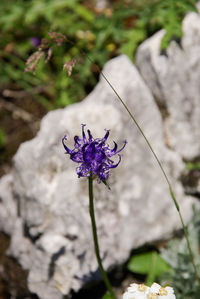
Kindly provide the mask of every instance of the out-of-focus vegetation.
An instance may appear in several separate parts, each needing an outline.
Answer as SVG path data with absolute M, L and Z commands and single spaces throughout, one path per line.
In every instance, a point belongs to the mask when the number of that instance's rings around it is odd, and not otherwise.
M 1 149 L 5 146 L 6 140 L 6 136 L 4 131 L 1 127 L 0 129 L 0 149 Z
M 99 9 L 94 5 L 95 1 L 67 0 L 0 0 L 0 62 L 1 90 L 11 87 L 16 90 L 28 90 L 33 94 L 37 94 L 37 99 L 48 109 L 61 107 L 82 99 L 94 86 L 97 81 L 98 73 L 93 63 L 86 59 L 77 65 L 70 78 L 62 70 L 64 63 L 73 57 L 81 56 L 81 50 L 89 55 L 93 62 L 102 67 L 108 59 L 122 53 L 126 54 L 133 60 L 137 46 L 145 39 L 161 28 L 166 28 L 166 34 L 162 43 L 162 48 L 166 48 L 172 38 L 178 39 L 182 36 L 181 23 L 184 16 L 188 11 L 194 11 L 196 0 L 137 0 L 109 1 L 107 8 Z M 56 49 L 49 64 L 40 61 L 36 74 L 24 73 L 25 61 L 36 50 L 32 38 L 43 39 L 52 30 L 64 34 L 74 43 L 67 43 Z
M 135 255 L 132 256 L 128 264 L 128 269 L 132 272 L 141 274 L 146 275 L 145 285 L 150 286 L 157 281 L 158 277 L 162 275 L 164 273 L 170 271 L 170 267 L 168 265 L 155 250 L 151 251 L 142 253 Z
M 200 162 L 191 162 L 186 164 L 186 169 L 189 170 L 200 170 Z
M 177 299 L 199 299 L 200 288 L 195 276 L 194 269 L 191 262 L 191 259 L 187 245 L 186 239 L 181 235 L 171 240 L 159 249 L 160 253 L 154 250 L 146 251 L 133 254 L 129 261 L 127 266 L 129 270 L 135 274 L 142 274 L 146 276 L 145 284 L 150 285 L 154 282 L 157 282 L 164 286 L 170 285 L 174 289 Z M 200 246 L 200 210 L 194 207 L 193 208 L 193 216 L 188 225 L 187 224 L 187 229 L 192 250 L 194 255 L 194 260 L 199 274 L 200 276 L 200 254 L 199 250 Z
M 171 240 L 168 244 L 168 248 L 162 251 L 162 256 L 166 262 L 170 265 L 171 271 L 166 272 L 162 279 L 161 279 L 163 284 L 167 283 L 171 285 L 174 289 L 177 299 L 196 299 L 200 298 L 200 288 L 195 276 L 194 270 L 192 265 L 190 256 L 185 238 L 181 239 L 177 239 Z M 200 274 L 200 255 L 199 251 L 200 243 L 200 213 L 199 209 L 194 209 L 193 217 L 188 226 L 188 233 L 191 245 L 192 250 L 194 255 L 194 261 L 196 265 L 199 276 Z

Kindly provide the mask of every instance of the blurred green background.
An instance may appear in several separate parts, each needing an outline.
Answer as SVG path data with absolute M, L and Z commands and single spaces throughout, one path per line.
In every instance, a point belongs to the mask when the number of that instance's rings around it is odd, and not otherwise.
M 132 0 L 116 1 L 89 0 L 85 1 L 73 0 L 0 0 L 0 94 L 0 157 L 1 175 L 9 170 L 10 160 L 21 142 L 31 138 L 35 135 L 39 127 L 39 121 L 47 111 L 68 105 L 81 100 L 91 91 L 97 82 L 99 75 L 94 63 L 98 64 L 100 68 L 111 58 L 121 54 L 126 54 L 134 63 L 134 55 L 139 44 L 158 30 L 164 28 L 166 32 L 160 49 L 164 51 L 172 38 L 179 42 L 182 34 L 181 23 L 184 16 L 187 12 L 196 10 L 195 6 L 196 0 Z M 65 34 L 72 43 L 67 43 L 55 48 L 51 60 L 46 64 L 43 58 L 38 65 L 36 73 L 24 72 L 26 60 L 34 52 L 41 41 L 51 30 Z M 82 56 L 82 51 L 89 55 L 93 62 L 83 58 L 80 63 L 76 65 L 70 78 L 63 69 L 64 63 L 73 58 Z

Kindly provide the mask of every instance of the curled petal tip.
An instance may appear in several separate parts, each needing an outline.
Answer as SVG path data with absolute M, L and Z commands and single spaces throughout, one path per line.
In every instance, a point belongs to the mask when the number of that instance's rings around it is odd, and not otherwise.
M 106 133 L 104 137 L 103 138 L 104 143 L 106 140 L 107 140 L 110 133 L 109 134 L 110 130 L 106 130 L 105 128 Z
M 113 141 L 114 145 L 113 149 L 110 150 L 111 154 L 110 156 L 111 156 L 115 155 L 117 151 L 117 147 L 118 147 L 115 141 Z
M 119 158 L 119 161 L 115 164 L 109 166 L 109 168 L 116 168 L 119 164 L 121 161 L 121 155 L 118 154 Z
M 91 133 L 89 129 L 87 130 L 89 138 L 89 142 L 91 142 L 93 138 Z
M 82 125 L 82 135 L 84 143 L 86 143 L 87 140 L 85 134 L 84 127 L 87 125 L 83 124 Z
M 71 154 L 72 151 L 66 146 L 64 141 L 67 140 L 66 134 L 62 139 L 62 143 L 66 151 L 66 153 Z
M 122 149 L 118 149 L 120 150 L 114 152 L 114 154 L 116 154 L 122 151 L 125 147 L 127 143 L 126 139 L 125 141 L 124 139 L 124 145 L 120 148 Z

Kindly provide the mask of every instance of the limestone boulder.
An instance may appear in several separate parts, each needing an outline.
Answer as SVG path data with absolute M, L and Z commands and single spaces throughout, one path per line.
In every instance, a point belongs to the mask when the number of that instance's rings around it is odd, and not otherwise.
M 166 143 L 168 147 L 177 152 L 186 160 L 192 160 L 199 156 L 200 152 L 200 132 L 199 128 L 200 124 L 200 38 L 200 15 L 196 13 L 189 13 L 185 18 L 183 22 L 183 37 L 179 43 L 172 41 L 165 53 L 161 53 L 160 48 L 161 41 L 166 31 L 162 30 L 141 44 L 137 52 L 136 60 L 136 64 L 142 76 L 155 98 L 157 104 L 163 113 L 163 125 Z

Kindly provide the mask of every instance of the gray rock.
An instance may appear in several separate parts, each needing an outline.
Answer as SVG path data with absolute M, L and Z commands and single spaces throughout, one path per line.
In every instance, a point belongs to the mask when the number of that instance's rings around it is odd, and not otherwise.
M 13 178 L 11 174 L 9 174 L 1 178 L 0 183 L 0 229 L 4 232 L 9 235 L 13 232 L 17 215 L 17 197 L 15 202 L 13 195 Z
M 3 178 L 0 183 L 2 198 L 0 205 L 4 219 L 11 212 L 5 208 L 7 197 L 7 189 L 11 181 L 13 185 L 9 193 L 9 202 L 18 205 L 18 213 L 14 210 L 11 222 L 7 230 L 12 238 L 9 253 L 17 258 L 24 268 L 29 269 L 28 283 L 31 291 L 37 293 L 41 299 L 58 299 L 72 290 L 78 290 L 88 281 L 99 275 L 93 248 L 93 243 L 88 206 L 88 192 L 87 179 L 78 179 L 75 170 L 76 165 L 65 155 L 61 142 L 62 135 L 67 134 L 69 147 L 73 147 L 73 135 L 81 135 L 81 124 L 85 122 L 96 138 L 105 135 L 104 129 L 111 129 L 110 136 L 110 144 L 114 139 L 120 146 L 125 138 L 129 142 L 123 152 L 122 161 L 118 168 L 114 169 L 110 178 L 111 192 L 102 184 L 94 183 L 95 204 L 98 232 L 104 267 L 108 269 L 113 266 L 122 263 L 128 258 L 130 250 L 148 242 L 169 237 L 174 230 L 180 228 L 180 220 L 171 199 L 166 182 L 157 164 L 140 133 L 106 82 L 102 79 L 91 94 L 82 102 L 65 108 L 50 112 L 43 118 L 39 133 L 33 140 L 23 143 L 15 156 L 12 174 L 9 178 Z M 184 166 L 179 155 L 165 146 L 162 119 L 154 98 L 135 67 L 124 55 L 107 62 L 104 72 L 127 104 L 148 137 L 155 151 L 160 158 L 173 186 L 185 220 L 191 216 L 191 208 L 192 199 L 184 195 L 183 187 L 178 180 Z M 6 230 L 5 224 L 1 221 L 1 229 Z
M 188 160 L 194 159 L 200 152 L 200 132 L 199 128 L 200 124 L 200 39 L 200 15 L 196 13 L 190 13 L 185 18 L 183 22 L 183 36 L 180 46 L 174 41 L 172 41 L 166 52 L 166 56 L 160 53 L 160 44 L 165 32 L 162 30 L 147 40 L 139 47 L 136 59 L 136 63 L 145 81 L 152 92 L 156 100 L 158 105 L 164 112 L 164 132 L 167 145 L 172 149 L 178 152 L 184 158 Z

